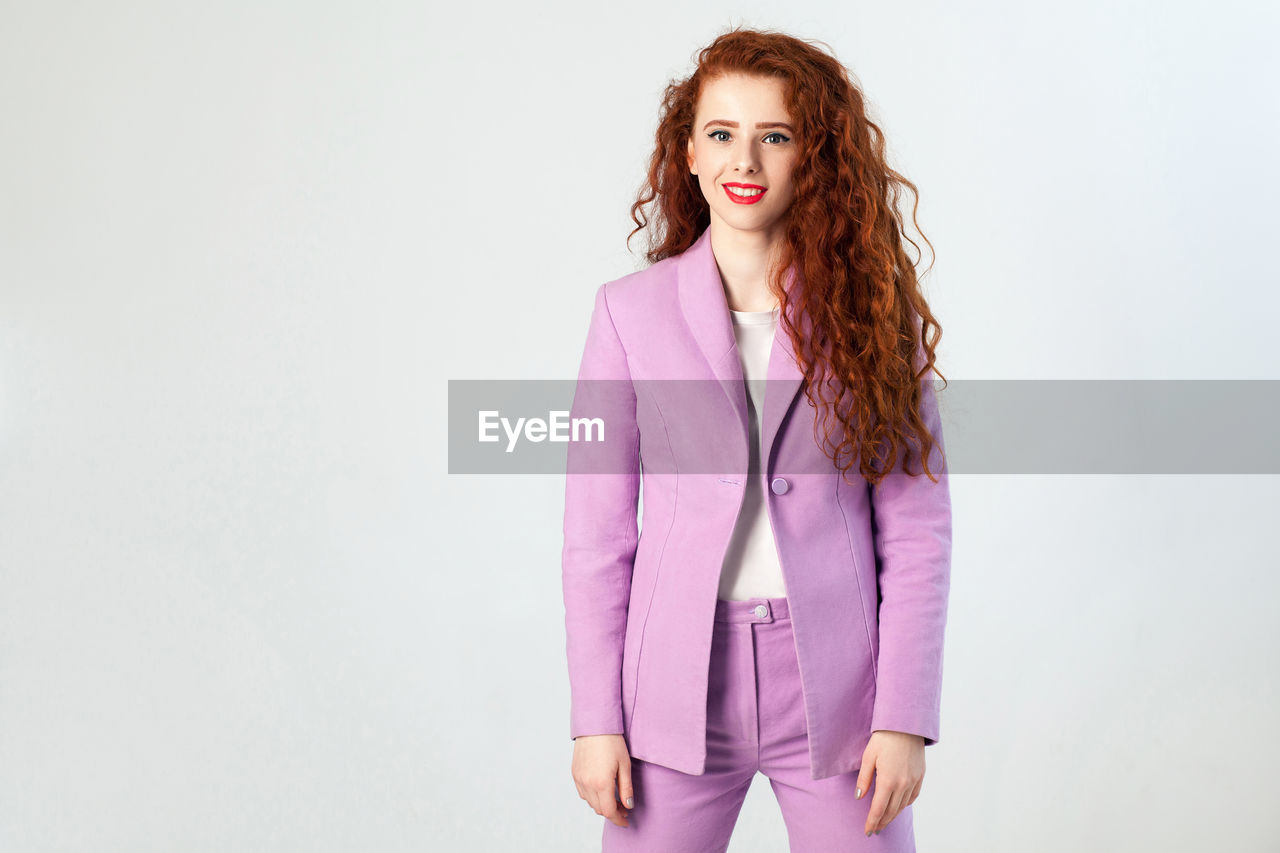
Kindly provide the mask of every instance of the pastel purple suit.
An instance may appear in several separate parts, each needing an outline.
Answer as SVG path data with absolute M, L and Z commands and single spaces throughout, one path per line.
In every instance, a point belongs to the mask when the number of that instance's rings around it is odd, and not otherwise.
M 705 772 L 708 671 L 720 571 L 741 504 L 748 465 L 749 412 L 735 336 L 708 228 L 686 252 L 598 287 L 571 416 L 604 415 L 607 442 L 597 446 L 570 442 L 564 514 L 563 587 L 571 700 L 571 736 L 624 733 L 631 756 L 695 775 Z M 896 471 L 873 488 L 853 470 L 847 484 L 814 439 L 815 412 L 802 391 L 802 378 L 788 336 L 779 322 L 771 353 L 761 431 L 764 494 L 783 572 L 802 681 L 813 780 L 855 770 L 874 729 L 921 734 L 927 745 L 938 741 L 944 633 L 950 577 L 951 511 L 940 419 L 931 377 L 922 380 L 924 421 L 939 444 L 929 462 L 938 482 Z M 677 386 L 714 387 L 718 379 L 725 392 L 691 396 Z M 636 526 L 643 458 L 643 524 Z M 702 383 L 645 382 L 674 379 L 708 380 Z

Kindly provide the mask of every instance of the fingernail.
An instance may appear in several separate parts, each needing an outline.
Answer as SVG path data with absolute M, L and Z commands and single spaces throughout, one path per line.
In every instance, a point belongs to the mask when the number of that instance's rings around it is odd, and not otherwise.
M 856 790 L 856 798 L 860 798 L 862 794 L 862 790 L 859 786 Z
M 880 833 L 880 831 L 878 830 L 874 832 L 875 835 L 879 835 Z
M 869 838 L 872 833 L 869 831 L 867 831 L 866 834 L 867 838 L 868 836 Z
M 627 808 L 633 808 L 634 804 L 634 797 L 628 797 L 626 802 Z

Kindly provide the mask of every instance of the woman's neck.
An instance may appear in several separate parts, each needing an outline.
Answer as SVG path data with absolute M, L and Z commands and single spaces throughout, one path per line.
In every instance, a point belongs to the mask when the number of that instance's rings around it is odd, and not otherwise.
M 767 311 L 778 307 L 778 302 L 769 288 L 768 275 L 777 252 L 778 238 L 769 233 L 740 231 L 725 225 L 717 229 L 717 223 L 713 221 L 711 237 L 712 249 L 722 280 L 727 303 L 730 310 L 750 312 Z

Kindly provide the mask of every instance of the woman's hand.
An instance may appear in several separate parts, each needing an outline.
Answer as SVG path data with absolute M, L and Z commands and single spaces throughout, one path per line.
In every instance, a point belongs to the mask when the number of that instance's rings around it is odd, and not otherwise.
M 875 772 L 876 792 L 869 813 L 865 829 L 868 836 L 883 829 L 906 807 L 912 804 L 919 795 L 925 770 L 925 751 L 924 738 L 920 735 L 887 730 L 875 730 L 864 752 L 857 784 L 857 795 L 860 799 L 870 787 Z
M 625 827 L 629 825 L 626 819 L 633 804 L 634 793 L 631 776 L 631 761 L 624 737 L 620 734 L 581 736 L 574 739 L 574 752 L 572 764 L 572 774 L 579 794 L 596 812 L 619 826 Z M 618 788 L 615 795 L 615 781 Z

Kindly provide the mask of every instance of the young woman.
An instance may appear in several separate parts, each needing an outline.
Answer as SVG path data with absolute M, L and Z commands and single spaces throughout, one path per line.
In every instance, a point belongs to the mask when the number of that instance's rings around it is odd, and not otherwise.
M 793 851 L 914 850 L 911 807 L 921 791 L 926 746 L 938 740 L 943 637 L 950 577 L 951 516 L 944 448 L 931 372 L 941 330 L 922 297 L 896 205 L 900 185 L 916 188 L 886 165 L 883 139 L 848 72 L 829 54 L 787 35 L 736 29 L 702 50 L 695 73 L 667 89 L 645 192 L 631 209 L 639 231 L 648 224 L 642 208 L 654 204 L 648 267 L 598 287 L 570 417 L 595 420 L 603 434 L 569 443 L 564 529 L 563 578 L 571 700 L 572 773 L 580 795 L 604 818 L 604 851 L 724 851 L 753 776 L 766 774 L 779 801 Z M 643 480 L 643 523 L 636 524 Z

